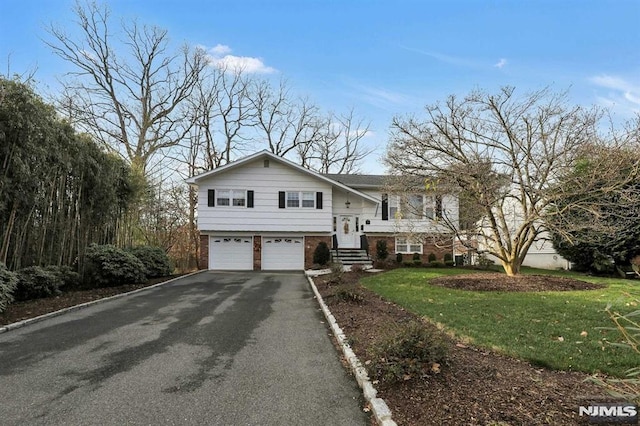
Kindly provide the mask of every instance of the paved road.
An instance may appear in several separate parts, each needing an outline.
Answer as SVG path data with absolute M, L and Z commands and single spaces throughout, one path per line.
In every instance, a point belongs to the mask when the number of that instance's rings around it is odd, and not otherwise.
M 366 425 L 367 419 L 361 408 L 360 390 L 342 367 L 307 283 L 301 274 L 253 273 L 220 273 L 204 272 L 169 284 L 0 334 L 0 424 L 7 425 L 161 424 L 166 425 Z

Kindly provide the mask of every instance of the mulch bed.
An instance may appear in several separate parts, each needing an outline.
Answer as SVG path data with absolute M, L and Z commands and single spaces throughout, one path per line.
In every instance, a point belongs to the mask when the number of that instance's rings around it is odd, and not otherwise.
M 430 284 L 440 286 L 457 289 L 476 291 L 495 291 L 518 292 L 553 291 L 564 291 L 589 290 L 603 288 L 604 286 L 570 278 L 539 275 L 519 275 L 510 277 L 504 274 L 496 273 L 483 273 L 479 274 L 465 274 L 450 276 L 445 276 L 430 280 Z
M 565 425 L 588 424 L 587 420 L 578 416 L 578 407 L 592 401 L 600 401 L 610 399 L 602 388 L 586 380 L 589 376 L 582 373 L 555 371 L 533 366 L 526 362 L 476 347 L 446 337 L 449 349 L 449 363 L 440 369 L 440 373 L 393 384 L 382 382 L 375 384 L 380 397 L 384 399 L 392 410 L 394 420 L 400 425 L 467 425 Z M 337 285 L 328 283 L 328 275 L 313 279 L 334 316 L 347 336 L 360 360 L 364 363 L 372 359 L 372 346 L 388 336 L 392 325 L 420 319 L 397 305 L 387 301 L 356 283 L 363 273 L 348 273 L 343 276 L 343 284 Z M 502 291 L 520 291 L 532 289 L 557 290 L 583 288 L 592 288 L 590 283 L 572 282 L 562 279 L 549 281 L 547 277 L 504 279 L 509 277 L 488 274 L 477 282 L 477 277 L 448 277 L 437 284 L 460 288 Z M 347 288 L 363 297 L 358 303 L 334 296 L 338 288 Z M 426 322 L 424 327 L 435 327 Z

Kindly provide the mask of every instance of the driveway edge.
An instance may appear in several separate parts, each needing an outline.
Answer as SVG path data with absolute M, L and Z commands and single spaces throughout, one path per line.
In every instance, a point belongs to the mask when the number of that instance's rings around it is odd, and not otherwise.
M 366 369 L 359 360 L 348 343 L 345 335 L 320 294 L 311 276 L 304 273 L 326 318 L 336 339 L 341 347 L 343 354 L 349 363 L 357 382 L 362 389 L 364 397 L 369 404 L 377 423 L 382 426 L 398 426 L 392 419 L 392 413 L 385 401 L 381 398 L 377 398 L 377 391 L 373 386 L 370 380 Z
M 206 271 L 205 269 L 184 275 L 165 281 L 149 286 L 130 291 L 131 292 L 122 293 L 73 306 L 38 316 L 14 323 L 8 324 L 4 326 L 0 327 L 0 334 L 7 332 L 11 330 L 23 327 L 27 325 L 42 321 L 46 319 L 62 315 L 69 312 L 86 308 L 90 306 L 130 295 L 150 289 L 162 286 L 176 280 L 198 274 Z

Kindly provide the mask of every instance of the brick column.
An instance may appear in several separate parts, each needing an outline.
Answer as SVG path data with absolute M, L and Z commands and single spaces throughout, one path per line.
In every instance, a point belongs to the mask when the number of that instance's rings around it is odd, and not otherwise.
M 262 247 L 261 242 L 261 236 L 257 235 L 253 237 L 253 270 L 257 271 L 261 270 L 261 251 Z
M 200 246 L 199 269 L 204 270 L 209 269 L 209 235 L 200 234 Z

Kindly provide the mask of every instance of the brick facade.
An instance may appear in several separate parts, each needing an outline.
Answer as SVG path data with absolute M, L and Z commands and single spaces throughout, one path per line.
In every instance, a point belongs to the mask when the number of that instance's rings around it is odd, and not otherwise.
M 427 263 L 429 262 L 428 258 L 431 253 L 436 254 L 436 261 L 444 261 L 444 255 L 448 253 L 452 254 L 452 244 L 450 240 L 434 241 L 434 239 L 430 239 L 423 244 L 423 252 L 421 256 L 422 263 Z M 395 237 L 391 236 L 366 236 L 369 244 L 369 253 L 372 259 L 376 260 L 376 245 L 378 240 L 383 240 L 387 242 L 387 249 L 389 253 L 388 260 L 396 260 L 395 245 Z M 413 261 L 413 256 L 412 252 L 407 254 L 403 254 L 403 261 Z
M 209 235 L 200 234 L 199 262 L 198 267 L 201 270 L 209 268 Z
M 305 242 L 304 265 L 305 269 L 310 269 L 313 265 L 313 258 L 314 252 L 319 242 L 324 241 L 331 249 L 332 241 L 332 236 L 306 236 L 304 240 Z
M 261 236 L 257 235 L 253 237 L 253 270 L 257 271 L 261 270 L 261 255 L 262 245 Z

